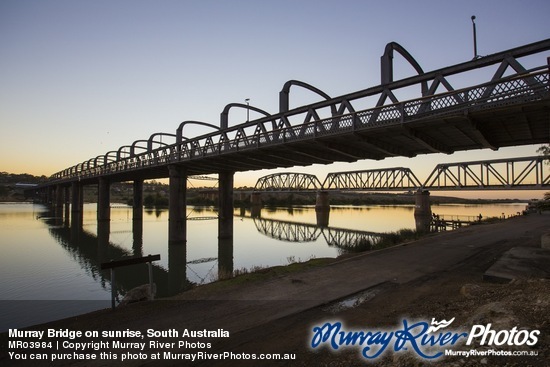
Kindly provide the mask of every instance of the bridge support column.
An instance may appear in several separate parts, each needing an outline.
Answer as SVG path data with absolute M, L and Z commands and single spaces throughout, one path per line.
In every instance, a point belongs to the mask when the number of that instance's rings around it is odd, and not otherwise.
M 110 221 L 110 182 L 105 178 L 99 178 L 98 191 L 97 216 L 98 222 L 106 222 Z
M 47 189 L 46 194 L 46 202 L 47 204 L 51 204 L 53 203 L 54 193 L 54 188 L 53 186 L 49 186 Z
M 187 246 L 184 244 L 175 245 L 171 244 L 168 247 L 168 293 L 170 296 L 191 288 L 192 284 L 187 279 L 187 252 L 186 254 Z
M 143 234 L 143 180 L 134 180 L 133 185 L 133 218 L 132 222 L 133 244 L 133 250 L 134 256 L 142 256 Z
M 218 280 L 227 279 L 232 278 L 234 270 L 233 247 L 233 238 L 218 238 Z
M 55 210 L 56 216 L 62 216 L 63 214 L 64 193 L 63 187 L 61 185 L 57 185 L 55 188 L 55 201 L 56 205 L 55 206 Z
M 330 208 L 329 199 L 329 195 L 328 191 L 318 191 L 316 195 L 316 206 L 315 206 L 317 221 L 317 225 L 321 227 L 327 227 L 329 223 Z
M 169 245 L 186 244 L 186 207 L 187 173 L 185 167 L 174 165 L 170 165 L 169 167 Z
M 143 180 L 134 180 L 133 185 L 133 220 L 143 220 Z
M 218 199 L 219 207 L 218 230 L 218 239 L 224 239 L 233 238 L 233 210 L 234 212 L 233 195 L 234 172 L 219 172 L 219 192 Z
M 69 220 L 70 216 L 70 191 L 71 191 L 69 186 L 65 186 L 64 189 L 64 200 L 65 198 L 64 206 L 65 204 L 64 211 L 64 225 L 69 228 L 70 222 Z
M 430 201 L 430 192 L 426 190 L 418 190 L 415 194 L 415 208 L 414 213 L 416 225 L 416 230 L 420 232 L 429 232 L 430 228 L 431 219 L 432 215 Z
M 262 206 L 261 193 L 259 192 L 252 192 L 251 195 L 251 215 L 253 218 L 257 218 L 261 217 L 261 210 Z
M 83 187 L 81 183 L 77 182 L 73 182 L 71 188 L 72 193 L 71 210 L 71 226 L 76 229 L 77 228 L 82 227 L 83 211 Z

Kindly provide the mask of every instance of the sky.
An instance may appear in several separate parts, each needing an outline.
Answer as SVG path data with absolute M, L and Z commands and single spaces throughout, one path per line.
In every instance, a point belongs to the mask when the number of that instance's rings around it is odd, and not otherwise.
M 546 0 L 486 0 L 482 1 L 396 0 L 389 2 L 362 0 L 276 0 L 192 1 L 94 0 L 0 0 L 0 126 L 2 133 L 0 148 L 0 171 L 48 176 L 58 171 L 159 132 L 174 133 L 181 121 L 198 120 L 218 125 L 221 111 L 229 103 L 243 103 L 249 97 L 251 105 L 272 113 L 278 112 L 278 94 L 286 81 L 295 79 L 314 85 L 333 97 L 378 85 L 380 81 L 380 58 L 387 43 L 394 41 L 406 48 L 426 72 L 470 60 L 473 56 L 472 15 L 476 16 L 478 54 L 485 55 L 550 38 L 550 2 Z M 439 163 L 536 155 L 537 145 L 494 150 L 485 150 L 370 161 L 293 168 L 285 170 L 315 174 L 322 180 L 330 172 L 403 166 L 411 168 L 421 180 Z M 252 186 L 260 176 L 284 170 L 236 173 L 235 186 Z M 291 107 L 317 101 L 318 97 L 307 92 L 292 90 Z M 414 70 L 395 57 L 395 80 L 411 76 Z M 230 126 L 246 121 L 246 110 L 231 109 Z M 205 128 L 191 128 L 186 135 L 190 137 L 208 132 Z M 498 192 L 494 196 L 519 197 L 527 194 Z M 546 55 L 543 60 L 532 60 L 533 66 L 545 64 Z M 526 195 L 543 196 L 541 192 Z

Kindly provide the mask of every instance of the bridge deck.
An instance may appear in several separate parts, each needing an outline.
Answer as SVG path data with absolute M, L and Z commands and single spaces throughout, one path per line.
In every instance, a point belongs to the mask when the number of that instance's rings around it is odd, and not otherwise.
M 107 177 L 112 181 L 124 181 L 168 177 L 168 165 L 175 164 L 186 166 L 186 175 L 200 175 L 231 171 L 244 171 L 340 162 L 352 162 L 363 159 L 381 159 L 394 156 L 412 157 L 420 154 L 443 153 L 482 148 L 496 149 L 503 147 L 550 142 L 550 89 L 548 65 L 529 70 L 520 65 L 516 58 L 543 52 L 550 49 L 550 39 L 472 61 L 394 82 L 390 80 L 386 84 L 290 110 L 282 108 L 280 113 L 231 127 L 226 124 L 216 132 L 184 140 L 179 129 L 177 134 L 166 134 L 177 138 L 176 143 L 162 145 L 153 150 L 152 140 L 143 153 L 112 156 L 108 153 L 57 173 L 48 184 L 67 183 L 78 180 L 93 184 L 100 177 Z M 491 81 L 455 91 L 445 77 L 499 63 L 501 63 Z M 405 87 L 422 87 L 422 97 L 407 101 L 398 101 L 393 92 Z M 379 99 L 376 107 L 357 112 L 352 105 L 355 101 L 374 97 Z M 510 65 L 517 74 L 504 77 L 504 72 Z M 444 85 L 448 92 L 436 94 L 439 85 Z M 391 104 L 384 104 L 389 97 Z

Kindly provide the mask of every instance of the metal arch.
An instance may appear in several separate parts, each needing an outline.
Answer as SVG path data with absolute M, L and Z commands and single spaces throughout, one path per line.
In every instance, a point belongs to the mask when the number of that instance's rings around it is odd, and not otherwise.
M 84 162 L 82 162 L 83 166 L 84 164 L 86 165 L 86 169 L 89 169 L 97 167 L 95 165 L 95 159 L 92 158 Z M 92 164 L 93 162 L 94 166 L 92 168 Z
M 401 54 L 417 72 L 420 75 L 424 74 L 423 69 L 413 56 L 401 45 L 395 42 L 391 42 L 386 45 L 384 53 L 381 57 L 381 85 L 385 85 L 393 82 L 393 54 L 394 50 Z M 397 99 L 391 91 L 387 90 L 382 93 L 376 106 L 382 106 L 388 96 L 391 98 L 393 103 L 398 103 Z M 426 96 L 428 92 L 428 85 L 426 79 L 420 82 L 422 96 Z
M 156 141 L 155 142 L 154 137 L 159 136 L 162 138 L 162 136 L 166 136 L 175 137 L 177 138 L 177 135 L 168 133 L 157 132 L 157 133 L 152 134 L 147 141 L 147 149 L 148 151 L 152 151 L 153 149 L 153 143 L 156 143 L 161 145 L 162 146 L 168 146 L 172 144 L 168 144 L 161 141 Z
M 110 161 L 109 158 L 110 154 L 113 153 L 117 154 L 117 151 L 110 151 L 102 155 L 100 155 L 88 161 L 88 165 L 90 161 L 93 160 L 94 166 L 95 167 L 97 167 L 108 164 L 108 163 L 116 161 L 116 159 Z M 102 159 L 102 163 L 100 164 L 98 164 L 98 160 L 101 159 Z
M 148 149 L 149 148 L 137 145 L 137 143 L 148 143 L 148 140 L 137 140 L 132 143 L 130 151 L 130 156 L 133 157 L 135 156 L 135 149 L 136 147 L 144 150 L 147 151 Z
M 401 54 L 413 67 L 419 75 L 425 74 L 423 70 L 419 63 L 414 58 L 405 48 L 396 42 L 391 42 L 386 45 L 384 53 L 381 57 L 381 84 L 387 84 L 393 82 L 393 52 L 394 50 Z M 423 95 L 427 88 L 427 82 L 424 81 L 422 85 Z
M 75 166 L 73 166 L 74 171 L 76 171 L 73 173 L 78 173 L 84 170 L 84 164 L 89 163 L 89 161 L 85 162 L 83 162 Z
M 198 121 L 190 120 L 185 121 L 181 122 L 176 131 L 176 139 L 177 143 L 181 143 L 182 142 L 184 138 L 183 133 L 183 129 L 185 125 L 189 124 L 193 124 L 210 127 L 217 130 L 220 130 L 220 127 L 216 126 L 212 124 Z
M 119 160 L 127 157 L 122 157 L 122 154 L 126 154 L 128 158 L 129 157 L 133 157 L 132 150 L 132 146 L 128 145 L 123 145 L 125 146 L 121 146 L 117 151 L 117 160 Z M 123 150 L 126 148 L 128 148 L 131 150 L 127 151 Z
M 282 89 L 279 94 L 279 107 L 280 113 L 289 112 L 289 101 L 290 87 L 293 85 L 299 86 L 314 92 L 321 96 L 327 100 L 331 100 L 330 96 L 321 90 L 307 83 L 301 81 L 295 80 L 288 80 L 284 85 Z M 331 104 L 331 111 L 333 116 L 336 115 L 336 106 Z
M 286 172 L 284 173 L 278 173 L 272 174 L 259 178 L 254 188 L 254 191 L 265 191 L 269 190 L 273 191 L 312 190 L 320 190 L 322 187 L 321 183 L 316 175 L 292 172 Z
M 234 107 L 237 107 L 246 109 L 254 111 L 264 115 L 268 117 L 272 115 L 263 110 L 253 106 L 240 103 L 229 103 L 231 104 L 227 104 L 221 113 L 220 118 L 220 129 L 226 129 L 229 127 L 228 118 L 229 114 L 229 110 Z
M 105 155 L 98 155 L 98 156 L 94 158 L 94 167 L 98 167 L 100 164 L 98 164 L 98 159 L 102 158 L 103 159 L 103 163 L 102 164 L 105 164 Z
M 105 159 L 104 160 L 105 164 L 108 163 L 112 162 L 116 162 L 118 159 L 117 160 L 118 151 L 109 151 L 104 155 Z M 115 154 L 115 158 L 111 159 L 112 160 L 108 159 L 112 156 L 113 152 Z

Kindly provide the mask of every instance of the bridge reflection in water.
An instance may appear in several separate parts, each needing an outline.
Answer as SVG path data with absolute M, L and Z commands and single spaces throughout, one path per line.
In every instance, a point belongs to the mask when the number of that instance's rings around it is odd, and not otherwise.
M 370 250 L 374 249 L 386 236 L 387 234 L 321 226 L 305 223 L 294 222 L 271 219 L 257 218 L 253 218 L 254 224 L 259 232 L 268 237 L 282 241 L 301 243 L 308 242 L 315 242 L 322 236 L 330 247 L 336 247 L 347 252 L 354 252 Z
M 133 219 L 128 230 L 112 230 L 110 221 L 98 221 L 92 224 L 98 226 L 95 234 L 87 228 L 89 221 L 85 226 L 83 218 L 72 223 L 54 207 L 40 219 L 48 225 L 49 233 L 86 273 L 105 289 L 111 289 L 110 271 L 101 271 L 100 263 L 130 257 L 139 257 L 147 255 L 143 250 L 143 219 L 139 220 Z M 189 278 L 199 279 L 200 284 L 214 280 L 232 277 L 234 270 L 234 247 L 232 238 L 218 239 L 217 250 L 217 257 L 206 257 L 199 259 L 188 260 L 187 245 L 168 245 L 167 267 L 153 263 L 153 278 L 156 285 L 158 297 L 165 297 L 173 295 L 193 287 L 197 282 L 191 282 Z M 331 227 L 328 226 L 329 212 L 317 212 L 317 224 L 311 224 L 261 218 L 257 216 L 245 216 L 246 210 L 241 210 L 241 219 L 252 220 L 257 231 L 263 235 L 282 241 L 300 243 L 314 242 L 323 239 L 329 247 L 336 247 L 340 254 L 374 249 L 387 234 Z M 137 264 L 132 266 L 117 268 L 116 273 L 117 280 L 115 286 L 118 301 L 133 288 L 148 283 L 148 268 L 146 264 Z M 131 233 L 131 248 L 126 248 L 112 241 L 112 237 Z M 193 266 L 206 263 L 212 264 L 210 271 L 206 274 L 194 270 Z M 215 216 L 198 216 L 200 220 L 215 219 Z
M 321 236 L 329 246 L 344 250 L 340 253 L 368 251 L 379 248 L 382 243 L 390 241 L 395 237 L 395 233 L 381 233 L 351 229 L 332 227 L 328 226 L 329 216 L 329 211 L 320 212 L 316 210 L 317 224 L 288 221 L 273 219 L 262 218 L 256 213 L 251 216 L 258 232 L 268 237 L 281 241 L 300 243 L 311 242 L 316 242 Z M 460 227 L 452 220 L 445 220 L 434 216 L 429 225 L 433 231 L 438 231 L 457 228 Z M 415 217 L 417 230 L 424 230 L 424 218 Z M 474 221 L 462 220 L 461 225 L 466 225 Z M 242 213 L 241 217 L 245 217 Z
M 118 208 L 113 221 L 95 221 L 90 215 L 92 211 L 87 210 L 85 218 L 78 225 L 70 226 L 68 221 L 53 211 L 45 215 L 41 220 L 48 224 L 48 231 L 77 264 L 105 290 L 109 290 L 111 282 L 109 271 L 100 271 L 100 263 L 128 257 L 141 257 L 161 249 L 161 261 L 153 265 L 153 277 L 157 287 L 157 296 L 162 297 L 173 295 L 196 285 L 233 276 L 234 270 L 256 266 L 271 266 L 282 265 L 281 261 L 264 263 L 268 257 L 305 259 L 318 256 L 332 257 L 347 253 L 374 250 L 395 239 L 395 233 L 383 233 L 363 230 L 366 222 L 380 231 L 394 231 L 400 228 L 414 228 L 414 223 L 407 219 L 406 223 L 383 228 L 377 221 L 389 214 L 395 223 L 401 223 L 402 218 L 409 218 L 414 208 L 407 206 L 398 208 L 390 207 L 386 208 L 336 207 L 332 209 L 332 226 L 328 225 L 329 212 L 323 213 L 327 216 L 321 220 L 318 212 L 313 207 L 273 211 L 264 207 L 264 217 L 251 215 L 251 210 L 243 208 L 235 213 L 234 219 L 241 235 L 237 237 L 235 247 L 232 239 L 216 239 L 215 235 L 209 236 L 212 228 L 216 226 L 214 209 L 202 210 L 197 208 L 189 213 L 189 219 L 199 218 L 190 229 L 193 237 L 189 244 L 169 245 L 167 249 L 163 237 L 156 236 L 143 238 L 144 222 L 130 219 L 131 208 Z M 117 269 L 116 292 L 120 298 L 133 288 L 147 283 L 148 267 L 144 264 Z M 167 211 L 146 214 L 146 234 L 157 228 L 161 234 L 166 224 Z M 262 240 L 262 235 L 278 241 Z
M 143 249 L 143 220 L 132 219 L 132 229 L 127 231 L 111 231 L 111 221 L 97 221 L 97 235 L 86 230 L 82 218 L 72 224 L 54 208 L 40 218 L 47 224 L 50 235 L 66 250 L 82 269 L 105 289 L 111 286 L 110 272 L 101 270 L 101 263 L 132 257 L 139 257 L 144 256 Z M 233 274 L 233 239 L 220 239 L 218 245 L 218 257 L 210 257 L 187 261 L 187 246 L 175 245 L 168 246 L 168 269 L 153 263 L 152 271 L 158 297 L 167 297 L 191 288 L 195 284 L 188 280 L 187 271 L 198 274 L 192 270 L 194 265 L 206 263 L 212 263 L 211 272 L 217 266 L 218 274 Z M 131 289 L 148 283 L 148 264 L 137 264 L 116 269 L 116 286 L 117 301 L 121 300 Z M 128 250 L 110 241 L 111 234 L 132 233 L 132 249 Z M 216 274 L 206 274 L 200 281 L 205 282 L 207 277 L 214 278 Z

